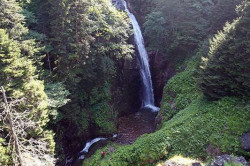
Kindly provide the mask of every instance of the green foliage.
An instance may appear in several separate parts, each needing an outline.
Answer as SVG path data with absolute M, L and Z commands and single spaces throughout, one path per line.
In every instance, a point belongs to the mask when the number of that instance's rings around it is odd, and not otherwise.
M 15 0 L 8 0 L 10 1 L 5 0 L 1 0 L 0 3 L 0 8 L 1 12 L 0 17 L 0 28 L 5 29 L 6 29 L 9 34 L 10 34 L 10 38 L 16 39 L 20 40 L 23 34 L 28 32 L 27 28 L 26 28 L 23 26 L 24 22 L 24 17 L 23 15 L 19 13 L 20 11 L 21 13 L 22 9 Z
M 153 7 L 151 9 L 145 17 L 145 21 L 143 25 L 144 29 L 144 36 L 148 39 L 149 45 L 149 49 L 156 51 L 161 55 L 165 56 L 169 60 L 175 64 L 183 61 L 189 56 L 193 54 L 194 50 L 198 48 L 200 43 L 211 34 L 215 31 L 219 30 L 226 21 L 230 21 L 236 17 L 235 6 L 239 4 L 240 0 L 230 0 L 230 2 L 223 0 L 218 0 L 214 1 L 208 0 L 201 1 L 187 0 L 174 0 L 176 1 L 168 0 L 155 0 L 151 2 Z
M 163 117 L 168 119 L 170 118 L 179 111 L 185 108 L 195 100 L 197 99 L 197 97 L 201 95 L 196 85 L 196 81 L 194 76 L 195 74 L 195 69 L 197 65 L 197 58 L 190 59 L 184 71 L 177 74 L 172 78 L 170 79 L 168 83 L 164 88 L 164 96 L 162 102 L 161 110 L 159 115 L 157 116 L 163 116 Z
M 103 102 L 103 103 L 96 104 L 94 108 L 93 106 L 93 114 L 92 116 L 94 120 L 94 122 L 99 130 L 99 134 L 115 133 L 117 131 L 116 127 L 116 123 L 117 112 L 114 111 L 116 110 L 112 110 L 112 109 L 107 103 Z
M 91 156 L 91 160 L 84 161 L 83 165 L 96 166 L 94 165 L 111 166 L 126 166 L 139 165 L 143 163 L 147 163 L 150 160 L 155 160 L 166 155 L 167 155 L 169 147 L 170 141 L 169 143 L 169 138 L 163 135 L 163 133 L 154 133 L 152 134 L 143 136 L 132 145 L 123 146 L 119 147 L 115 147 L 115 151 L 113 152 L 108 152 L 108 151 L 108 147 L 103 150 L 109 153 L 107 153 L 107 154 L 104 159 L 100 160 L 100 149 L 92 158 Z
M 250 32 L 250 21 L 249 23 L 250 15 L 250 7 L 249 2 L 245 1 L 243 5 L 245 8 L 241 16 L 237 19 L 231 24 L 227 23 L 223 30 L 219 32 L 215 36 L 211 42 L 210 46 L 210 50 L 208 56 L 202 58 L 203 62 L 200 68 L 199 84 L 201 89 L 206 96 L 217 99 L 226 96 L 245 96 L 249 97 L 250 85 L 250 80 L 249 71 L 250 65 L 249 56 L 250 48 L 249 50 L 250 40 L 249 36 Z
M 215 31 L 222 29 L 224 25 L 226 22 L 230 22 L 235 18 L 237 17 L 237 13 L 235 11 L 235 7 L 240 4 L 240 2 L 243 0 L 217 0 L 215 7 L 213 10 L 213 13 L 215 13 L 211 15 L 209 19 L 211 20 L 211 25 L 210 32 L 215 33 L 217 32 Z
M 71 100 L 66 97 L 70 94 L 68 90 L 66 90 L 64 84 L 60 82 L 54 83 L 50 82 L 50 83 L 45 84 L 45 91 L 48 97 L 48 105 L 50 109 L 49 110 L 50 113 L 49 113 L 52 119 L 52 122 L 55 123 L 56 123 L 55 121 L 57 118 L 58 114 L 57 110 L 61 107 L 68 103 Z
M 170 118 L 181 110 L 185 108 L 198 98 L 197 97 L 201 96 L 201 92 L 197 86 L 197 79 L 196 81 L 197 70 L 196 70 L 199 64 L 200 57 L 204 55 L 208 52 L 208 42 L 206 41 L 204 42 L 203 42 L 198 51 L 196 51 L 195 55 L 183 64 L 179 66 L 179 73 L 172 77 L 164 88 L 163 98 L 161 104 L 161 109 L 157 117 L 161 117 L 165 120 L 171 119 Z
M 248 120 L 250 117 L 250 110 L 249 103 L 243 100 L 235 98 L 224 98 L 217 102 L 213 102 L 199 98 L 186 108 L 178 113 L 169 121 L 165 121 L 162 128 L 154 133 L 144 135 L 137 140 L 134 144 L 126 146 L 117 147 L 114 153 L 108 153 L 104 160 L 100 160 L 100 156 L 98 152 L 89 160 L 83 163 L 87 165 L 139 165 L 148 163 L 151 158 L 155 162 L 164 156 L 168 157 L 180 154 L 185 157 L 202 158 L 206 158 L 208 155 L 206 150 L 209 145 L 219 148 L 224 153 L 241 154 L 241 145 L 238 138 L 245 132 L 247 131 L 250 124 Z
M 128 57 L 133 53 L 132 46 L 126 43 L 131 33 L 128 20 L 124 13 L 118 11 L 113 7 L 109 1 L 103 0 L 97 0 L 91 1 L 83 0 L 77 1 L 71 0 L 65 1 L 57 0 L 55 1 L 48 1 L 49 5 L 49 17 L 48 21 L 51 29 L 48 35 L 50 43 L 53 48 L 50 52 L 53 58 L 55 64 L 54 71 L 56 78 L 63 82 L 70 93 L 69 97 L 71 101 L 63 107 L 59 109 L 55 127 L 55 130 L 60 132 L 60 139 L 64 139 L 64 134 L 67 135 L 68 131 L 76 128 L 71 137 L 82 137 L 87 135 L 91 127 L 97 128 L 96 132 L 91 131 L 91 134 L 110 134 L 116 131 L 116 121 L 117 111 L 113 109 L 111 87 L 116 75 L 117 68 L 115 68 L 117 60 L 122 57 Z M 39 2 L 44 5 L 47 2 Z
M 185 157 L 189 157 L 203 159 L 210 158 L 207 149 L 210 146 L 217 148 L 223 153 L 231 153 L 237 155 L 247 154 L 241 149 L 241 144 L 239 138 L 249 129 L 250 123 L 248 119 L 250 118 L 250 104 L 248 100 L 238 98 L 228 97 L 223 98 L 217 101 L 210 101 L 203 97 L 196 83 L 196 69 L 199 64 L 200 57 L 205 55 L 209 50 L 206 41 L 196 54 L 196 55 L 187 62 L 184 66 L 185 67 L 184 71 L 177 73 L 167 84 L 164 91 L 164 98 L 162 102 L 162 109 L 159 116 L 164 118 L 160 129 L 154 133 L 150 134 L 146 134 L 137 139 L 135 143 L 131 145 L 121 146 L 116 146 L 114 152 L 109 152 L 108 148 L 99 151 L 89 159 L 84 161 L 83 165 L 143 165 L 158 161 L 163 158 L 169 158 L 176 155 L 181 155 Z M 100 151 L 106 151 L 108 152 L 103 160 L 100 159 Z M 171 102 L 175 101 L 174 107 L 171 108 Z
M 244 166 L 244 165 L 237 163 L 226 163 L 223 165 L 228 166 Z
M 10 39 L 14 39 L 16 41 L 16 45 L 18 45 L 20 50 L 22 54 L 30 59 L 32 59 L 36 66 L 37 66 L 40 72 L 41 68 L 41 64 L 42 66 L 41 59 L 43 58 L 43 54 L 39 53 L 42 49 L 38 36 L 42 36 L 43 35 L 38 35 L 38 33 L 33 31 L 29 31 L 29 30 L 25 25 L 25 17 L 23 13 L 30 16 L 27 18 L 30 18 L 35 19 L 32 13 L 26 10 L 23 10 L 18 4 L 15 0 L 1 0 L 0 3 L 0 8 L 1 12 L 0 17 L 0 27 L 1 29 L 5 29 L 6 31 L 9 35 Z M 29 19 L 30 22 L 34 22 L 34 20 Z
M 28 16 L 28 14 L 30 23 L 35 22 L 29 18 L 34 18 L 32 14 L 27 11 L 24 11 L 15 0 L 0 0 L 0 7 L 1 12 L 0 17 L 0 85 L 5 87 L 7 97 L 10 97 L 9 102 L 22 99 L 24 99 L 12 108 L 21 114 L 21 112 L 28 111 L 27 117 L 22 117 L 30 119 L 30 123 L 35 125 L 31 128 L 28 127 L 22 130 L 26 133 L 22 133 L 23 138 L 17 138 L 20 139 L 25 139 L 21 141 L 28 139 L 35 139 L 45 141 L 43 142 L 50 153 L 50 157 L 53 156 L 55 145 L 52 132 L 45 129 L 46 125 L 49 120 L 48 116 L 47 101 L 47 96 L 44 91 L 44 82 L 38 79 L 41 69 L 41 62 L 42 54 L 38 51 L 41 51 L 40 43 L 38 39 L 42 40 L 44 36 L 34 31 L 30 32 L 26 26 L 24 13 Z M 9 137 L 3 132 L 1 137 L 6 137 L 8 142 Z M 1 126 L 1 129 L 9 130 L 5 126 Z M 26 144 L 24 145 L 28 147 L 30 145 Z M 13 118 L 17 119 L 20 117 L 15 117 Z
M 5 32 L 2 28 L 0 31 L 0 60 L 1 68 L 0 66 L 1 76 L 0 74 L 1 80 L 0 84 L 4 86 L 7 91 L 7 95 L 16 98 L 16 99 L 24 97 L 29 96 L 29 102 L 25 104 L 27 108 L 31 110 L 31 115 L 37 120 L 35 121 L 40 121 L 41 126 L 44 126 L 47 121 L 46 116 L 47 118 L 47 110 L 46 112 L 47 102 L 46 104 L 47 97 L 43 90 L 43 84 L 41 81 L 37 80 L 37 76 L 35 74 L 35 68 L 32 64 L 31 60 L 21 54 L 20 48 L 16 41 L 9 39 Z
M 5 140 L 2 138 L 0 138 L 0 162 L 2 165 L 6 165 L 10 164 L 10 156 L 8 147 L 5 145 L 3 144 L 6 144 Z

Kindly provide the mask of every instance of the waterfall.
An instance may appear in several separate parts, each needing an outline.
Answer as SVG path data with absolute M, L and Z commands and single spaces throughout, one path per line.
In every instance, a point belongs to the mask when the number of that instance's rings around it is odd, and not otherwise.
M 142 82 L 142 108 L 148 108 L 152 110 L 153 111 L 159 111 L 159 108 L 154 105 L 154 96 L 152 82 L 151 76 L 149 63 L 148 56 L 144 43 L 144 41 L 140 27 L 135 17 L 129 10 L 127 6 L 127 4 L 125 0 L 113 0 L 114 5 L 118 8 L 124 10 L 128 15 L 130 19 L 131 23 L 133 27 L 134 33 L 134 40 L 139 53 L 138 62 L 138 63 L 140 70 L 140 74 Z

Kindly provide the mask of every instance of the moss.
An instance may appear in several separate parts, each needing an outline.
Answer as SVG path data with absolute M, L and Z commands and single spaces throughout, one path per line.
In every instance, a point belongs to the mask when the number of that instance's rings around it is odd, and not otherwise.
M 196 56 L 184 64 L 186 66 L 183 72 L 176 74 L 173 78 L 172 77 L 164 88 L 164 96 L 161 104 L 162 106 L 160 111 L 159 116 L 162 116 L 164 120 L 169 120 L 170 118 L 181 110 L 185 108 L 200 96 L 201 96 L 201 92 L 199 90 L 196 85 L 195 74 L 195 70 L 198 65 L 199 60 L 197 60 L 199 56 L 198 57 Z

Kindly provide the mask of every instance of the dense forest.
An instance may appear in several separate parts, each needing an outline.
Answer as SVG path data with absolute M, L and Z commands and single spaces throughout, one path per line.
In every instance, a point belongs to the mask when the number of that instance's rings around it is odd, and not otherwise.
M 0 146 L 0 166 L 49 166 L 55 165 L 76 166 L 80 165 L 89 166 L 199 166 L 203 165 L 214 166 L 250 166 L 250 0 L 95 0 L 0 0 Z M 145 99 L 149 92 L 153 100 L 148 104 Z

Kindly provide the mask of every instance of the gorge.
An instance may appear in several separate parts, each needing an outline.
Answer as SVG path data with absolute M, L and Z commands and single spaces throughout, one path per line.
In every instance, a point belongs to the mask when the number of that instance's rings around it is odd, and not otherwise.
M 0 149 L 0 165 L 7 166 L 154 166 L 192 165 L 213 166 L 223 166 L 248 166 L 250 158 L 249 142 L 250 138 L 250 53 L 250 0 L 244 0 L 0 0 Z

